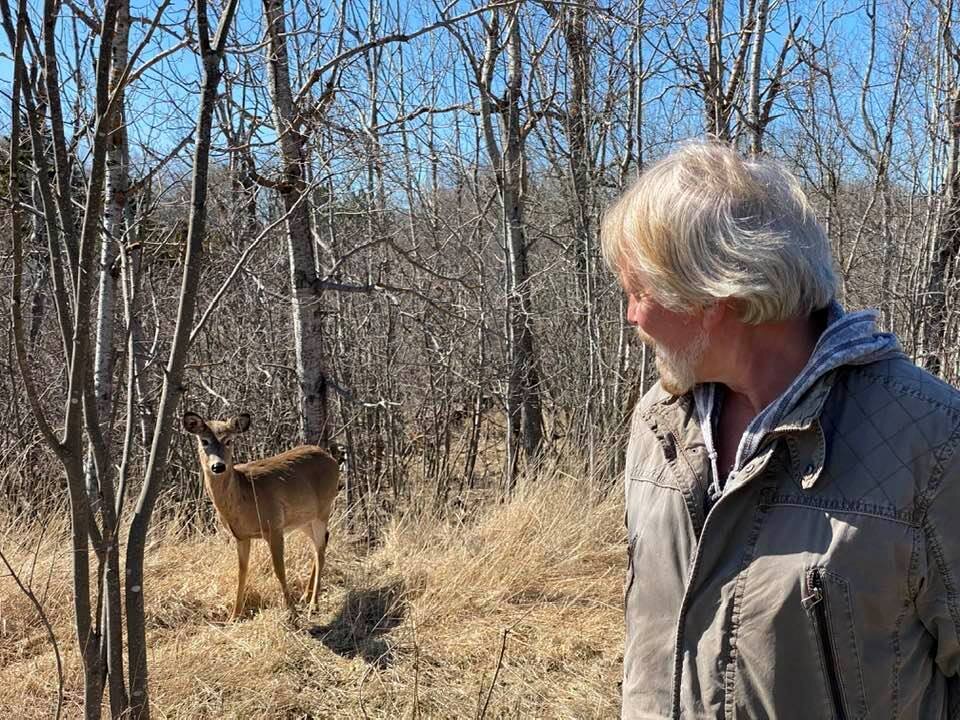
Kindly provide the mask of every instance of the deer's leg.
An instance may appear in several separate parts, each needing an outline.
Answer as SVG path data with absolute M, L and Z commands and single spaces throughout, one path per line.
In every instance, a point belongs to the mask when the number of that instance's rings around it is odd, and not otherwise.
M 282 529 L 271 531 L 268 537 L 268 542 L 274 571 L 280 584 L 285 604 L 291 612 L 295 612 L 295 606 L 292 598 L 289 592 L 285 575 L 284 552 L 284 538 Z
M 250 543 L 250 539 L 236 540 L 237 547 L 238 559 L 238 577 L 236 598 L 232 614 L 230 619 L 236 619 L 240 617 L 243 609 L 244 595 L 249 563 Z
M 311 577 L 311 582 L 307 588 L 310 593 L 309 602 L 311 607 L 316 607 L 319 588 L 320 576 L 324 566 L 326 546 L 329 535 L 326 520 L 316 520 L 311 523 L 311 535 L 314 545 L 314 568 Z
M 311 595 L 311 589 L 315 583 L 317 563 L 316 562 L 316 549 L 314 546 L 314 561 L 312 565 L 310 578 L 301 597 L 300 602 L 303 603 L 307 601 Z M 314 540 L 313 526 L 312 524 L 302 528 L 302 530 L 309 539 L 311 543 L 315 545 Z

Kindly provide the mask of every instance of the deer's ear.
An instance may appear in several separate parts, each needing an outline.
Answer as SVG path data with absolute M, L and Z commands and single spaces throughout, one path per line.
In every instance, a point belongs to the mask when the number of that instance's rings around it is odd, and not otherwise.
M 331 442 L 328 447 L 329 453 L 341 468 L 347 462 L 348 456 L 348 448 L 337 443 Z
M 198 414 L 191 412 L 187 412 L 183 414 L 182 423 L 183 428 L 188 432 L 194 434 L 199 434 L 207 427 L 204 421 Z
M 234 432 L 241 433 L 245 432 L 249 429 L 251 421 L 250 415 L 246 413 L 242 413 L 231 420 L 231 425 Z

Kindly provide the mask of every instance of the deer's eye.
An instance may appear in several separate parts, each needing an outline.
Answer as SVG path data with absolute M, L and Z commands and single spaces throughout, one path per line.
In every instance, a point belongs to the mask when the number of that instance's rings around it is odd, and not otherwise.
M 223 441 L 223 445 L 226 447 L 228 447 L 231 445 L 232 441 L 233 440 L 228 438 Z
M 204 438 L 202 439 L 201 440 L 201 445 L 204 447 L 208 447 L 209 445 L 209 440 Z

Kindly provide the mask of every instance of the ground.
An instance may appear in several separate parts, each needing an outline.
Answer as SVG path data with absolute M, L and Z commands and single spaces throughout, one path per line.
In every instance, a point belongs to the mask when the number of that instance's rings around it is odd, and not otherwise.
M 245 618 L 227 623 L 236 577 L 236 554 L 228 534 L 187 535 L 177 522 L 156 526 L 147 553 L 146 582 L 152 718 L 617 718 L 622 649 L 622 594 L 625 557 L 620 490 L 603 494 L 570 477 L 557 474 L 521 489 L 511 502 L 485 504 L 469 522 L 450 517 L 439 520 L 425 512 L 407 512 L 384 531 L 382 543 L 374 549 L 351 538 L 340 522 L 332 529 L 319 609 L 291 624 L 283 611 L 265 543 L 254 542 Z M 64 718 L 80 717 L 82 684 L 72 621 L 71 576 L 65 523 L 26 525 L 8 519 L 0 532 L 0 547 L 22 579 L 29 580 L 53 625 L 64 664 Z M 58 696 L 55 656 L 37 612 L 0 565 L 0 718 L 53 718 Z M 298 598 L 309 576 L 308 543 L 293 535 L 287 546 L 287 572 Z

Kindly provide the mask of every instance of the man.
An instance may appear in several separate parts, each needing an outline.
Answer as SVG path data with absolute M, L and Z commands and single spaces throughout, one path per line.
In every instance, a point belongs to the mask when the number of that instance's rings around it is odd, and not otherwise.
M 625 477 L 629 564 L 626 588 L 623 718 L 872 718 L 960 718 L 960 393 L 910 363 L 893 336 L 877 331 L 875 312 L 845 313 L 834 300 L 837 288 L 827 239 L 794 176 L 767 159 L 744 159 L 726 145 L 691 144 L 652 166 L 606 214 L 602 235 L 604 255 L 629 296 L 628 319 L 655 352 L 661 380 L 638 404 L 632 422 Z

